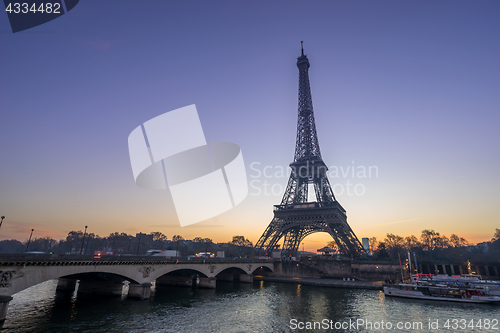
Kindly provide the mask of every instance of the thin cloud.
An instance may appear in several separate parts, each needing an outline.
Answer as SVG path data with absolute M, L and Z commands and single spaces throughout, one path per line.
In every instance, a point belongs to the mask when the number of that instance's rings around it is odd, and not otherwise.
M 156 228 L 166 228 L 177 227 L 181 227 L 177 224 L 173 225 L 174 224 L 169 225 L 165 224 L 163 225 L 150 225 L 147 227 Z
M 28 239 L 31 233 L 31 229 L 34 229 L 33 238 L 51 237 L 55 239 L 61 238 L 65 238 L 67 236 L 58 232 L 48 231 L 45 229 L 45 225 L 34 223 L 30 223 L 16 222 L 15 224 L 1 225 L 4 232 L 0 237 L 2 239 L 20 239 L 23 241 Z
M 185 228 L 211 228 L 224 227 L 224 225 L 199 225 L 196 224 L 192 225 L 184 227 Z
M 377 224 L 373 224 L 368 226 L 375 226 L 390 225 L 395 224 L 408 222 L 420 220 L 432 218 L 441 216 L 443 215 L 433 215 L 435 216 L 430 216 L 426 217 L 403 220 L 392 222 Z

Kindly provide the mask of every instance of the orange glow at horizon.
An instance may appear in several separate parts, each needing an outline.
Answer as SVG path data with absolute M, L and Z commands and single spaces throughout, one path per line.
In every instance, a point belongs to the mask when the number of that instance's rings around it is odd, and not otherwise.
M 137 226 L 131 227 L 102 223 L 96 225 L 88 223 L 87 233 L 93 233 L 102 237 L 107 237 L 110 233 L 123 232 L 133 235 L 140 232 L 147 233 L 158 231 L 164 233 L 170 240 L 175 235 L 180 235 L 187 239 L 192 239 L 196 237 L 210 238 L 216 243 L 230 242 L 233 236 L 241 235 L 248 239 L 255 245 L 268 223 L 264 221 L 259 228 L 248 225 L 233 225 L 227 224 L 221 221 L 201 223 L 188 227 L 181 227 L 175 224 L 163 225 L 149 225 L 142 227 Z M 13 239 L 24 241 L 28 239 L 31 229 L 35 229 L 32 237 L 36 238 L 49 237 L 59 240 L 65 239 L 69 231 L 84 231 L 85 224 L 81 222 L 80 228 L 71 228 L 61 225 L 47 225 L 43 223 L 30 223 L 14 221 L 6 219 L 0 230 L 0 240 Z M 316 253 L 316 250 L 325 246 L 334 239 L 326 233 L 315 233 L 305 238 L 298 249 Z M 379 226 L 377 233 L 369 233 L 366 227 L 364 233 L 359 233 L 353 228 L 358 239 L 376 237 L 379 242 L 383 241 L 388 232 L 404 237 L 414 235 L 419 239 L 421 231 L 416 232 L 412 231 L 405 233 L 403 228 L 394 230 L 381 231 Z M 494 230 L 489 234 L 485 233 L 472 234 L 470 233 L 450 232 L 444 229 L 434 228 L 436 232 L 448 237 L 453 234 L 463 237 L 471 244 L 490 241 L 493 236 Z M 422 227 L 421 230 L 433 228 Z

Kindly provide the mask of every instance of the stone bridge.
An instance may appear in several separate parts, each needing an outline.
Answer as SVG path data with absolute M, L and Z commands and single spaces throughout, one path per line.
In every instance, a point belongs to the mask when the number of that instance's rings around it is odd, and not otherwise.
M 196 285 L 202 288 L 215 288 L 217 280 L 231 281 L 235 279 L 248 283 L 253 282 L 253 273 L 272 275 L 276 272 L 281 271 L 280 263 L 265 259 L 229 259 L 209 258 L 205 259 L 199 258 L 168 259 L 164 257 L 110 256 L 103 256 L 98 260 L 94 260 L 93 256 L 85 255 L 12 254 L 1 254 L 0 259 L 0 321 L 5 320 L 8 304 L 15 293 L 48 280 L 58 279 L 57 291 L 74 291 L 78 280 L 78 293 L 85 293 L 122 296 L 124 283 L 128 285 L 128 297 L 143 299 L 149 298 L 151 285 L 154 280 L 157 286 L 166 285 L 178 285 L 189 286 Z

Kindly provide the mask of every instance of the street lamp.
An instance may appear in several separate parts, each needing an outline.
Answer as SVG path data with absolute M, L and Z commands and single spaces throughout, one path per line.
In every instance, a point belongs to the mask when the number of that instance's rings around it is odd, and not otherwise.
M 31 229 L 31 232 L 28 243 L 27 242 L 26 252 L 28 252 L 29 247 L 32 236 L 34 229 Z
M 80 254 L 84 253 L 83 252 L 83 249 L 85 238 L 87 227 L 86 225 L 85 228 L 85 229 L 82 242 Z
M 5 217 L 6 216 L 1 216 L 0 226 L 0 228 L 2 224 Z

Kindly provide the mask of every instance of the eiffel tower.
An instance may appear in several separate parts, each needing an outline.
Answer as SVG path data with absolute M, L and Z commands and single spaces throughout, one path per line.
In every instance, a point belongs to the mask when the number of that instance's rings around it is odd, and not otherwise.
M 318 232 L 325 232 L 331 235 L 336 245 L 338 251 L 346 255 L 359 256 L 365 253 L 364 249 L 347 222 L 346 211 L 335 198 L 327 177 L 327 167 L 322 159 L 316 130 L 308 72 L 310 64 L 308 59 L 304 52 L 302 43 L 302 54 L 297 60 L 297 66 L 299 70 L 299 89 L 298 112 L 297 134 L 294 161 L 290 165 L 291 173 L 281 204 L 274 206 L 274 217 L 256 244 L 256 248 L 269 252 L 279 248 L 278 242 L 283 239 L 282 255 L 289 256 L 295 256 L 299 246 L 303 239 L 309 235 Z M 308 202 L 308 192 L 310 183 L 314 186 L 315 202 Z

